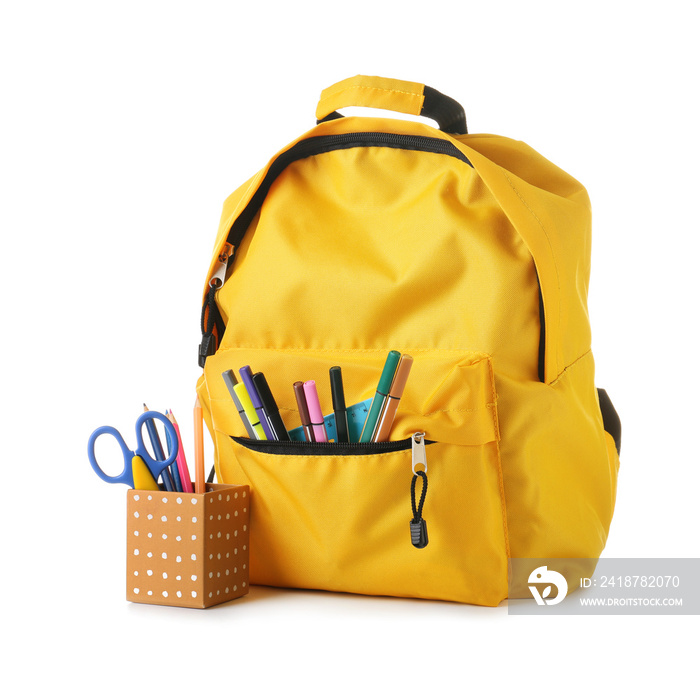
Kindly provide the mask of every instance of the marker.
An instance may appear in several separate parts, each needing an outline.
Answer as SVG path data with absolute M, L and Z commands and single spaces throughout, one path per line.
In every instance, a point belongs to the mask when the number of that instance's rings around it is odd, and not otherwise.
M 222 376 L 232 399 L 245 427 L 247 433 L 250 438 L 256 438 L 255 434 L 236 392 L 234 388 L 238 383 L 233 370 L 229 370 L 222 373 Z
M 245 413 L 251 425 L 255 438 L 259 440 L 266 440 L 267 437 L 258 417 L 257 413 L 254 408 L 246 386 L 243 382 L 234 385 L 234 390 L 242 405 Z
M 398 363 L 402 354 L 392 349 L 387 356 L 373 400 L 360 438 L 360 442 L 370 442 L 373 436 L 376 425 L 382 411 L 383 406 L 390 389 Z
M 178 439 L 178 452 L 176 460 L 180 474 L 183 490 L 184 493 L 193 493 L 193 488 L 184 450 L 184 446 L 182 441 L 179 427 L 171 409 L 168 417 L 176 431 Z
M 270 422 L 265 412 L 264 407 L 253 381 L 253 374 L 250 366 L 246 366 L 239 369 L 242 379 L 256 413 L 258 419 L 265 434 L 265 438 L 271 440 L 278 439 L 275 434 Z
M 252 380 L 261 401 L 265 415 L 266 415 L 276 439 L 279 441 L 289 441 L 289 436 L 281 417 L 276 403 L 265 377 L 262 372 L 258 372 L 253 375 Z
M 377 442 L 389 441 L 390 432 L 401 397 L 405 388 L 406 382 L 413 363 L 413 358 L 409 355 L 402 355 L 396 370 L 396 372 L 380 418 L 377 424 L 372 441 Z
M 195 493 L 205 493 L 204 455 L 203 442 L 203 412 L 197 395 L 194 408 L 194 434 L 195 456 Z
M 302 427 L 306 440 L 311 442 L 315 440 L 307 403 L 302 382 L 298 381 L 293 384 L 294 391 Z
M 338 442 L 349 442 L 349 436 L 345 400 L 341 368 L 338 365 L 330 368 L 330 379 L 333 409 L 334 409 L 335 421 Z
M 314 379 L 304 383 L 303 386 L 311 422 L 313 428 L 314 436 L 316 442 L 327 442 L 328 438 L 317 392 L 316 385 Z
M 146 420 L 146 425 L 155 456 L 157 461 L 165 461 L 165 456 L 161 442 L 153 419 Z M 167 491 L 174 491 L 174 485 L 168 468 L 166 468 L 162 471 L 163 483 Z M 145 412 L 150 411 L 144 402 L 143 407 Z

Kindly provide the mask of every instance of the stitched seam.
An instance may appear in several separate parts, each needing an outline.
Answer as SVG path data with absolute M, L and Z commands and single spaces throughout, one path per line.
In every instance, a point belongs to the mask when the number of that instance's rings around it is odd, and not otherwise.
M 550 248 L 557 281 L 557 289 L 560 294 L 561 291 L 561 283 L 555 256 L 551 240 L 546 229 L 539 218 L 522 196 L 510 179 L 506 171 L 502 170 L 504 176 L 515 193 L 540 226 L 544 234 Z M 560 308 L 557 312 L 557 332 L 559 336 L 561 333 L 561 312 Z M 557 360 L 557 352 L 555 349 L 555 363 Z M 561 303 L 561 299 L 559 297 L 559 303 Z M 535 267 L 537 266 L 535 262 Z
M 585 358 L 592 353 L 592 349 L 589 348 L 588 350 L 568 365 L 557 375 L 556 379 L 552 381 L 549 385 L 554 386 L 561 380 L 564 375 L 570 368 L 574 366 L 581 360 Z
M 402 405 L 401 408 L 402 413 L 418 416 L 427 417 L 438 413 L 461 412 L 477 412 L 492 408 L 494 417 L 496 413 L 495 408 L 497 403 L 488 403 L 483 406 L 474 408 L 452 408 L 440 409 L 427 413 L 422 413 L 418 411 L 407 409 Z M 299 409 L 279 406 L 279 410 L 289 411 L 294 413 L 298 412 Z M 498 432 L 497 421 L 494 423 L 495 437 L 498 438 Z M 220 401 L 227 402 L 226 398 L 216 398 Z
M 353 89 L 364 89 L 370 91 L 374 91 L 396 93 L 418 98 L 423 97 L 424 94 L 420 94 L 391 88 L 387 88 L 363 85 L 355 84 L 357 85 L 352 85 L 332 94 L 324 99 L 326 100 L 330 97 L 338 95 L 343 92 L 352 90 Z
M 489 363 L 491 390 L 494 403 L 492 404 L 494 423 L 496 457 L 497 461 L 497 472 L 502 512 L 502 518 L 504 538 L 505 550 L 507 558 L 510 558 L 510 552 L 508 535 L 507 518 L 504 484 L 501 461 L 499 441 L 500 437 L 498 426 L 498 419 L 496 407 L 497 395 L 495 387 L 495 380 L 492 363 Z M 506 585 L 508 580 L 506 576 Z
M 234 346 L 222 346 L 217 349 L 217 353 L 241 350 L 261 350 L 279 352 L 340 353 L 386 353 L 386 348 L 315 348 L 293 347 L 279 348 L 254 345 L 238 344 Z M 456 353 L 465 353 L 479 357 L 470 364 L 476 364 L 489 359 L 489 355 L 480 351 L 456 348 L 455 349 L 437 348 L 415 348 L 408 346 L 394 346 L 395 350 L 410 352 L 424 352 L 431 353 L 435 352 Z

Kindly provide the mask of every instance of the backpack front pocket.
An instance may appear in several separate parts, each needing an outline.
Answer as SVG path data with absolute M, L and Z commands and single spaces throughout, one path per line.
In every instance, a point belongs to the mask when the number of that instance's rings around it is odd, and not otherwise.
M 216 381 L 224 370 L 249 365 L 266 373 L 288 429 L 298 425 L 291 385 L 297 379 L 316 379 L 323 408 L 332 410 L 326 382 L 330 366 L 342 366 L 348 404 L 371 397 L 386 351 L 266 351 L 235 349 L 217 353 L 207 361 L 211 419 L 215 437 L 220 481 L 227 483 L 248 483 L 251 487 L 251 583 L 369 594 L 429 598 L 497 606 L 506 596 L 508 547 L 499 451 L 496 400 L 490 357 L 464 351 L 412 351 L 414 365 L 387 443 L 275 441 L 243 438 L 243 426 L 224 386 Z M 427 544 L 421 546 L 422 525 L 427 533 Z M 424 459 L 426 479 L 419 473 Z

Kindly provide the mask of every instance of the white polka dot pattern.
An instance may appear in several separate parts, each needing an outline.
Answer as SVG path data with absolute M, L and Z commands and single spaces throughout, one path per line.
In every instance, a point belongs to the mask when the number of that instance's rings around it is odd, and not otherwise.
M 207 484 L 207 494 L 189 494 L 183 498 L 171 493 L 133 490 L 127 491 L 127 599 L 133 602 L 202 608 L 234 599 L 248 593 L 249 507 L 242 513 L 240 503 L 249 501 L 249 486 Z

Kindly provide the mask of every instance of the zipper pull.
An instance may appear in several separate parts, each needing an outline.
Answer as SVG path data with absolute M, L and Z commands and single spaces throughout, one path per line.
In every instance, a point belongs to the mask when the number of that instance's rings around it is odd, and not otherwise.
M 414 475 L 417 475 L 417 470 L 421 470 L 427 473 L 427 461 L 425 445 L 425 432 L 415 432 L 412 436 L 412 470 Z
M 413 475 L 411 485 L 411 501 L 413 517 L 409 524 L 410 528 L 411 542 L 415 548 L 421 549 L 427 546 L 428 542 L 427 526 L 426 522 L 422 517 L 422 512 L 426 498 L 428 482 L 427 477 L 427 462 L 424 437 L 425 439 L 425 432 L 417 432 L 412 435 L 412 469 Z M 423 482 L 421 497 L 417 506 L 416 504 L 416 485 L 419 476 Z
M 209 286 L 219 289 L 223 285 L 225 278 L 227 266 L 229 259 L 233 253 L 234 247 L 229 243 L 225 243 L 224 246 L 219 254 L 217 263 L 214 267 L 214 271 L 212 276 L 209 281 Z

